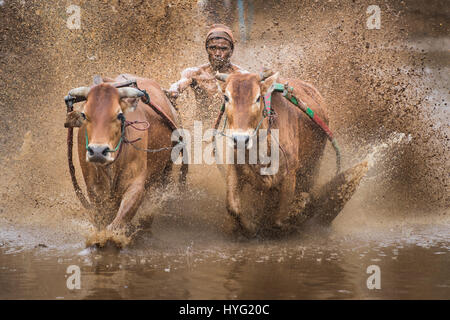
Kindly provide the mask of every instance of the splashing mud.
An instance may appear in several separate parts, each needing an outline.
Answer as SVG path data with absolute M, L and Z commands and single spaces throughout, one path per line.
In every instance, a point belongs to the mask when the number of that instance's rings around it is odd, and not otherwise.
M 3 88 L 0 92 L 0 164 L 2 168 L 0 183 L 0 269 L 0 297 L 96 298 L 127 297 L 167 298 L 316 298 L 449 297 L 449 151 L 449 14 L 447 1 L 384 1 L 380 6 L 382 17 L 381 30 L 371 30 L 366 27 L 368 0 L 344 1 L 245 1 L 244 8 L 236 8 L 233 1 L 78 1 L 82 14 L 80 29 L 68 29 L 67 2 L 5 0 L 0 9 L 0 78 Z M 242 243 L 229 236 L 232 225 L 224 207 L 225 181 L 215 166 L 191 165 L 187 191 L 180 194 L 174 186 L 150 192 L 133 222 L 145 228 L 139 221 L 154 221 L 150 232 L 142 232 L 133 244 L 117 256 L 102 255 L 74 256 L 94 239 L 106 244 L 110 236 L 104 233 L 94 234 L 86 216 L 73 191 L 67 167 L 64 97 L 70 88 L 91 84 L 94 75 L 113 76 L 124 72 L 154 78 L 164 89 L 177 80 L 183 68 L 207 63 L 203 37 L 211 23 L 228 23 L 238 39 L 232 61 L 250 71 L 259 72 L 263 65 L 279 71 L 284 78 L 297 77 L 317 87 L 327 102 L 330 125 L 342 149 L 344 170 L 364 160 L 368 160 L 368 174 L 329 230 L 317 236 L 303 234 L 286 240 Z M 79 263 L 87 277 L 83 292 L 68 294 L 63 280 L 33 296 L 27 289 L 52 280 L 45 273 L 64 276 L 66 265 Z M 388 290 L 375 295 L 365 289 L 366 272 L 360 266 L 380 263 L 388 276 Z M 184 127 L 190 128 L 196 118 L 194 95 L 189 89 L 177 100 Z M 327 146 L 316 190 L 328 182 L 334 174 L 334 153 Z M 412 264 L 425 264 L 435 273 L 421 272 L 408 268 Z M 107 287 L 105 279 L 111 270 L 117 287 Z M 261 290 L 263 279 L 272 285 L 272 290 Z M 159 293 L 146 291 L 145 285 L 160 289 Z M 75 158 L 78 181 L 83 181 Z M 133 275 L 133 285 L 127 279 L 128 273 Z M 208 292 L 205 283 L 214 283 Z
M 371 168 L 375 166 L 376 162 L 382 162 L 380 161 L 386 162 L 385 155 L 386 157 L 386 151 L 391 150 L 398 147 L 401 143 L 409 143 L 412 139 L 411 135 L 406 136 L 404 133 L 394 133 L 389 136 L 386 141 L 380 144 L 372 146 L 372 151 L 368 154 L 366 158 L 368 162 L 368 167 Z

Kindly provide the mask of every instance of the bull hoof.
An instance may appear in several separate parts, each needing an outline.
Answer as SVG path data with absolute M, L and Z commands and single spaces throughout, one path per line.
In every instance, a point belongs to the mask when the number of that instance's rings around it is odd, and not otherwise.
M 256 236 L 256 226 L 252 223 L 247 221 L 244 223 L 240 217 L 234 217 L 235 223 L 232 232 L 233 235 L 239 237 L 245 237 L 246 239 L 250 239 Z
M 281 230 L 279 231 L 285 230 L 287 229 L 289 225 L 287 221 L 287 219 L 276 219 L 273 224 L 273 228 L 276 230 Z
M 107 253 L 117 253 L 124 247 L 122 242 L 118 241 L 116 240 L 118 239 L 109 239 L 104 243 L 96 243 L 92 245 L 88 248 L 86 249 L 90 249 L 92 253 L 98 252 Z
M 108 232 L 120 235 L 124 235 L 129 236 L 133 234 L 134 234 L 136 228 L 135 227 L 135 226 L 130 223 L 124 224 L 122 223 L 118 224 L 110 223 L 112 224 L 108 225 L 106 229 Z
M 288 235 L 293 233 L 297 231 L 297 229 L 293 223 L 291 222 L 291 218 L 286 218 L 288 219 L 281 220 L 277 220 L 273 223 L 272 228 L 268 230 L 268 232 L 271 236 L 275 237 L 279 237 Z
M 121 229 L 110 230 L 106 229 L 107 230 L 97 231 L 90 235 L 86 241 L 86 248 L 93 247 L 103 250 L 113 248 L 121 249 L 125 247 L 131 243 L 132 238 L 126 235 L 125 230 Z

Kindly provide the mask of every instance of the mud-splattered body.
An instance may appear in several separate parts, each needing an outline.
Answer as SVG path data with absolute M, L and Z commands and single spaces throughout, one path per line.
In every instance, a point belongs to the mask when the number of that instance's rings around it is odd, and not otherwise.
M 172 163 L 169 150 L 151 153 L 136 149 L 129 144 L 123 144 L 120 154 L 116 151 L 114 157 L 118 157 L 112 164 L 104 165 L 87 161 L 86 139 L 85 132 L 90 136 L 90 144 L 96 138 L 87 128 L 86 122 L 80 129 L 78 135 L 78 150 L 80 163 L 89 198 L 93 206 L 92 221 L 98 229 L 106 227 L 112 231 L 125 229 L 137 211 L 142 201 L 145 191 L 149 188 L 165 180 L 172 167 Z M 129 126 L 125 128 L 125 137 L 130 141 L 141 139 L 132 145 L 141 149 L 156 149 L 172 145 L 171 138 L 172 130 L 165 124 L 160 116 L 147 105 L 140 100 L 136 101 L 132 99 L 126 103 L 138 103 L 134 111 L 124 112 L 127 121 L 145 121 L 149 123 L 148 130 L 139 131 Z M 138 87 L 147 91 L 153 103 L 157 105 L 177 124 L 177 119 L 175 111 L 164 93 L 155 81 L 128 75 L 122 75 L 113 80 L 118 82 L 136 78 Z
M 278 172 L 272 175 L 260 175 L 261 165 L 248 164 L 236 165 L 228 165 L 227 176 L 227 209 L 229 213 L 247 233 L 256 233 L 258 222 L 241 219 L 242 213 L 241 194 L 245 184 L 249 184 L 256 189 L 261 191 L 261 201 L 265 201 L 264 224 L 281 227 L 290 213 L 290 206 L 295 196 L 304 192 L 309 192 L 314 180 L 326 142 L 326 136 L 319 131 L 301 111 L 290 105 L 288 101 L 279 93 L 274 92 L 272 96 L 272 108 L 275 113 L 271 129 L 279 129 L 279 137 L 280 151 Z M 278 78 L 277 74 L 260 83 L 259 76 L 254 74 L 240 75 L 234 74 L 229 76 L 223 87 L 225 95 L 229 95 L 230 102 L 226 111 L 232 131 L 246 131 L 256 128 L 262 116 L 263 101 L 262 97 Z M 287 80 L 290 86 L 295 87 L 295 93 L 303 99 L 324 121 L 328 122 L 323 101 L 316 89 L 301 80 Z M 268 129 L 269 117 L 262 122 L 261 129 Z M 256 107 L 250 109 L 245 107 L 252 104 L 257 99 Z
M 271 130 L 278 130 L 279 134 L 278 142 L 269 139 L 268 143 L 277 143 L 280 150 L 278 171 L 270 175 L 260 175 L 261 164 L 236 164 L 228 165 L 227 176 L 227 194 L 226 203 L 228 212 L 236 220 L 238 228 L 246 234 L 256 234 L 259 230 L 286 231 L 292 227 L 292 223 L 297 224 L 314 215 L 310 212 L 316 204 L 310 193 L 317 176 L 327 137 L 302 111 L 294 106 L 278 92 L 273 92 L 271 104 L 273 112 Z M 264 103 L 262 98 L 275 82 L 287 83 L 294 88 L 294 94 L 310 107 L 324 122 L 328 123 L 325 104 L 319 92 L 311 85 L 303 81 L 295 79 L 278 79 L 278 74 L 273 75 L 265 80 L 260 80 L 260 76 L 255 74 L 233 74 L 225 77 L 218 76 L 219 80 L 227 80 L 222 86 L 226 102 L 226 112 L 233 139 L 245 137 L 247 141 L 263 116 Z M 243 188 L 247 185 L 256 190 L 260 190 L 259 196 L 264 205 L 264 211 L 253 220 L 243 217 L 242 200 Z M 336 200 L 339 211 L 355 190 L 363 174 L 353 181 L 354 188 L 344 196 Z M 338 179 L 343 185 L 355 178 L 348 171 L 345 176 Z M 269 125 L 269 116 L 263 120 L 260 129 L 267 129 Z M 331 222 L 336 215 L 330 214 L 333 218 L 327 219 Z
M 177 82 L 173 84 L 169 90 L 173 92 L 181 93 L 186 89 L 190 87 L 194 92 L 196 104 L 196 120 L 203 121 L 205 125 L 211 125 L 223 101 L 223 94 L 218 89 L 215 74 L 218 70 L 214 70 L 210 63 L 199 66 L 185 69 L 181 74 L 181 79 Z M 241 72 L 244 73 L 248 72 L 237 65 L 231 64 L 225 69 L 225 73 Z
M 195 67 L 187 68 L 182 72 L 180 80 L 172 84 L 166 92 L 170 100 L 174 103 L 178 96 L 185 90 L 190 87 L 194 90 L 196 105 L 196 120 L 202 120 L 206 126 L 211 125 L 214 118 L 222 102 L 222 94 L 219 92 L 215 78 L 217 72 L 228 74 L 236 72 L 247 72 L 240 67 L 231 63 L 231 58 L 234 48 L 234 39 L 231 31 L 228 27 L 221 25 L 215 25 L 208 33 L 205 44 L 208 57 L 209 63 Z

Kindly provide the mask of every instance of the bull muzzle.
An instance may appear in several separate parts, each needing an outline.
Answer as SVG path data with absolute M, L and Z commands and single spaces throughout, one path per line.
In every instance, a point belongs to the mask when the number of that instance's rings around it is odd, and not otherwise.
M 111 151 L 108 145 L 89 144 L 87 148 L 86 156 L 86 160 L 89 162 L 102 163 L 106 163 L 110 162 L 114 160 L 110 155 Z
M 234 146 L 239 148 L 240 147 L 244 147 L 248 149 L 250 149 L 252 146 L 252 141 L 250 138 L 250 134 L 246 133 L 242 133 L 238 132 L 239 133 L 234 133 L 232 134 L 232 138 L 234 142 Z

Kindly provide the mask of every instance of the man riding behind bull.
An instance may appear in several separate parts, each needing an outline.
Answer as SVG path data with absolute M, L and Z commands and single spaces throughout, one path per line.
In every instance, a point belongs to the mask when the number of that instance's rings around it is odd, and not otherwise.
M 170 86 L 166 93 L 173 105 L 182 92 L 189 87 L 193 88 L 197 105 L 195 114 L 196 120 L 202 120 L 210 125 L 212 120 L 216 117 L 220 107 L 223 102 L 223 95 L 219 92 L 216 81 L 215 76 L 217 72 L 229 74 L 235 72 L 247 72 L 238 66 L 231 63 L 230 60 L 233 53 L 235 41 L 232 32 L 227 26 L 215 23 L 207 34 L 205 44 L 206 50 L 208 55 L 209 63 L 196 67 L 187 68 L 181 74 L 181 79 Z

